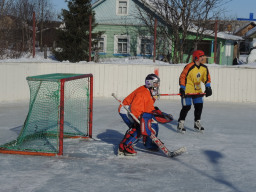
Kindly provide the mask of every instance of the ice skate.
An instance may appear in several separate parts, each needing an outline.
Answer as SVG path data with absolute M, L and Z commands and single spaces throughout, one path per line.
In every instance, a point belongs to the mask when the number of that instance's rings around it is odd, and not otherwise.
M 123 144 L 120 144 L 119 147 L 118 152 L 118 156 L 136 156 L 137 154 L 137 153 L 132 146 L 128 146 Z
M 184 126 L 185 121 L 184 120 L 180 120 L 178 123 L 177 127 L 177 131 L 181 133 L 185 133 L 186 131 L 185 127 Z
M 194 129 L 197 131 L 203 132 L 204 130 L 204 126 L 203 128 L 200 122 L 200 120 L 196 120 L 198 121 L 195 121 L 194 125 Z

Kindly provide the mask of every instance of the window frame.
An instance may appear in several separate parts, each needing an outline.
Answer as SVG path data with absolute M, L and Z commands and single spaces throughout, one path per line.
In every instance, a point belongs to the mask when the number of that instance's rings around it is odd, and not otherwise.
M 103 36 L 102 34 L 100 38 L 103 38 L 103 44 L 104 43 L 103 47 L 103 51 L 99 51 L 100 54 L 102 54 L 106 53 L 107 49 L 107 35 L 104 34 Z M 97 44 L 98 49 L 99 47 L 99 43 L 102 42 L 102 41 L 98 41 Z
M 128 15 L 129 11 L 129 0 L 116 0 L 116 15 L 124 16 Z M 120 2 L 126 2 L 127 3 L 126 12 L 127 13 L 122 14 L 124 13 L 119 13 L 119 8 Z
M 120 55 L 125 56 L 130 55 L 130 36 L 128 35 L 115 35 L 114 38 L 114 54 L 116 55 Z M 127 53 L 122 53 L 124 52 L 120 53 L 118 51 L 118 39 L 127 39 Z
M 153 54 L 154 40 L 153 42 L 154 38 L 153 36 L 140 36 L 139 38 L 138 36 L 137 43 L 138 41 L 137 46 L 137 51 L 138 55 L 145 56 L 143 55 L 148 56 L 152 56 Z M 151 53 L 149 54 L 142 54 L 141 46 L 142 44 L 142 40 L 145 39 L 149 39 L 151 43 L 150 42 L 151 49 Z

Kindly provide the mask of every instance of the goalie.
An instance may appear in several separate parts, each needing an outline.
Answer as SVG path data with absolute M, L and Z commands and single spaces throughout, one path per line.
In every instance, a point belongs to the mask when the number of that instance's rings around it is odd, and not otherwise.
M 123 139 L 119 145 L 118 154 L 123 155 L 133 156 L 137 154 L 133 147 L 136 141 L 143 135 L 143 142 L 145 147 L 150 150 L 157 151 L 159 147 L 151 141 L 150 137 L 151 133 L 158 135 L 158 122 L 163 123 L 167 123 L 173 120 L 172 116 L 162 112 L 156 107 L 154 105 L 156 98 L 159 94 L 160 79 L 157 75 L 153 74 L 149 74 L 145 80 L 145 85 L 140 86 L 125 98 L 122 103 L 124 106 L 120 105 L 118 111 L 123 120 L 129 128 L 125 134 Z M 139 119 L 141 123 L 139 124 L 135 121 L 125 108 L 125 107 L 129 108 L 131 112 L 135 117 Z

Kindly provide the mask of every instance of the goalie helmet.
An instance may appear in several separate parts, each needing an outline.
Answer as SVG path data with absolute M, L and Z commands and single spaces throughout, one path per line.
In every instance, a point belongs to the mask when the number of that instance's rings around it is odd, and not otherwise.
M 159 94 L 160 79 L 157 75 L 153 74 L 149 74 L 149 76 L 148 74 L 145 80 L 145 86 L 150 90 L 151 90 L 152 95 L 154 96 L 158 96 Z

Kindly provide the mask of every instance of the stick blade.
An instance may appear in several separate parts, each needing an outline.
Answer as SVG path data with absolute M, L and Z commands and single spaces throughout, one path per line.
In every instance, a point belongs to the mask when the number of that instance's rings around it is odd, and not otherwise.
M 173 151 L 169 154 L 169 158 L 170 156 L 172 158 L 180 155 L 187 151 L 186 148 L 187 147 L 182 147 L 174 151 Z

